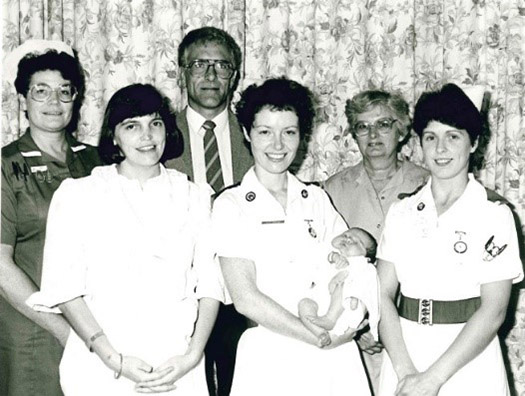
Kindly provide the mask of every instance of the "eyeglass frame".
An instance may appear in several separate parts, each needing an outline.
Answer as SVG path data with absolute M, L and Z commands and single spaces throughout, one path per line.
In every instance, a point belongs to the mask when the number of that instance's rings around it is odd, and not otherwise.
M 400 121 L 391 117 L 386 117 L 378 120 L 372 123 L 361 121 L 355 123 L 352 128 L 353 134 L 357 137 L 364 137 L 369 135 L 372 130 L 373 130 L 378 134 L 382 136 L 386 136 L 390 134 L 393 130 L 393 126 L 395 122 Z M 378 123 L 389 120 L 390 124 L 387 131 L 379 132 Z M 356 126 L 360 124 L 365 125 L 366 127 L 366 133 L 359 133 Z
M 219 59 L 196 59 L 181 67 L 188 69 L 192 76 L 197 77 L 203 76 L 207 74 L 210 67 L 213 66 L 214 73 L 219 77 L 225 79 L 229 79 L 234 75 L 237 70 L 231 62 L 225 60 Z M 216 66 L 218 64 L 224 64 L 229 66 L 230 74 L 227 78 L 219 75 L 220 73 L 217 71 Z M 197 62 L 201 62 L 206 64 L 206 68 L 203 68 L 204 71 L 201 73 L 196 73 L 192 66 Z M 225 70 L 227 69 L 222 69 Z
M 78 94 L 78 91 L 75 86 L 69 83 L 59 85 L 58 87 L 53 88 L 45 83 L 38 83 L 31 85 L 28 89 L 29 96 L 35 101 L 40 102 L 44 102 L 48 101 L 51 97 L 53 92 L 57 92 L 57 97 L 60 102 L 65 103 L 69 103 L 74 102 Z M 33 89 L 38 86 L 43 86 L 49 88 L 49 94 L 46 98 L 42 99 L 38 99 L 34 96 Z M 66 86 L 70 87 L 72 91 L 72 99 L 69 101 L 64 101 L 59 93 L 61 89 Z

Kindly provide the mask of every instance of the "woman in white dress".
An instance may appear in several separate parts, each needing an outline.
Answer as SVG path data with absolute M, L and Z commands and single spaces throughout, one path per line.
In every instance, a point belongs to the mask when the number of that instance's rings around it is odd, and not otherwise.
M 450 396 L 464 395 L 493 396 L 509 395 L 509 390 L 497 333 L 505 317 L 512 284 L 524 278 L 519 256 L 516 230 L 511 211 L 504 203 L 491 201 L 486 189 L 468 172 L 483 159 L 483 147 L 488 138 L 478 108 L 457 85 L 447 84 L 441 90 L 423 94 L 415 107 L 414 129 L 421 139 L 425 162 L 431 174 L 431 180 L 413 195 L 394 204 L 388 213 L 378 252 L 378 271 L 382 290 L 380 335 L 389 357 L 383 362 L 379 395 Z
M 240 338 L 231 396 L 284 395 L 369 395 L 370 391 L 356 345 L 353 341 L 356 329 L 351 329 L 339 337 L 332 337 L 330 345 L 325 345 L 297 317 L 298 302 L 308 294 L 313 273 L 320 263 L 327 261 L 327 247 L 333 238 L 347 229 L 345 222 L 332 206 L 326 193 L 317 186 L 304 184 L 288 171 L 295 157 L 301 141 L 311 132 L 314 113 L 311 95 L 308 89 L 293 81 L 285 79 L 271 79 L 258 86 L 253 85 L 244 91 L 237 106 L 237 114 L 251 148 L 255 164 L 245 175 L 240 185 L 225 190 L 215 199 L 212 217 L 216 247 L 226 286 L 237 310 L 255 323 L 255 327 L 249 328 Z
M 134 84 L 121 89 L 114 94 L 107 106 L 99 149 L 103 161 L 112 165 L 95 168 L 90 176 L 81 179 L 65 181 L 54 195 L 50 208 L 45 248 L 41 291 L 31 296 L 27 303 L 36 309 L 62 312 L 74 330 L 68 340 L 60 366 L 61 384 L 65 395 L 131 395 L 137 392 L 172 392 L 177 395 L 207 395 L 202 355 L 223 294 L 219 281 L 219 271 L 203 231 L 209 229 L 210 213 L 210 187 L 189 182 L 186 175 L 163 167 L 160 162 L 180 150 L 181 142 L 168 101 L 151 85 Z

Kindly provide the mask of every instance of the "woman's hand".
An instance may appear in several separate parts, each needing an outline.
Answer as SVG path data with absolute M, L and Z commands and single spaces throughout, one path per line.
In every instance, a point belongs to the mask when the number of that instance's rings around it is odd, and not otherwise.
M 356 339 L 357 344 L 362 351 L 368 354 L 373 355 L 379 353 L 383 350 L 383 346 L 380 342 L 376 341 L 370 331 L 367 331 L 360 334 Z
M 358 332 L 368 325 L 368 320 L 364 319 L 357 328 L 349 328 L 341 335 L 336 335 L 330 334 L 331 343 L 327 346 L 323 349 L 332 349 L 344 344 L 353 340 Z
M 176 382 L 196 366 L 202 356 L 187 354 L 172 357 L 163 364 L 155 369 L 153 373 L 162 373 L 164 374 L 156 378 L 136 383 L 135 390 L 140 393 L 157 393 L 170 391 L 176 389 Z
M 141 359 L 133 356 L 123 356 L 121 361 L 119 354 L 112 354 L 108 361 L 104 362 L 108 367 L 116 373 L 121 373 L 121 376 L 128 378 L 134 382 L 151 381 L 156 380 L 168 374 L 172 369 L 170 368 L 162 371 L 158 370 L 154 371 L 152 366 Z
M 395 394 L 397 396 L 436 396 L 443 384 L 437 377 L 433 376 L 426 372 L 416 373 L 404 376 L 399 382 Z

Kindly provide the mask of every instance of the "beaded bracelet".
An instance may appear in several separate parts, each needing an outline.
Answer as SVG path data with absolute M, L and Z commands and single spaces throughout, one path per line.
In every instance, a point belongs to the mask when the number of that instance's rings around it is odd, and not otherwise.
M 100 330 L 91 336 L 86 343 L 86 345 L 89 351 L 92 352 L 93 352 L 93 344 L 96 339 L 104 335 L 105 334 L 103 330 Z
M 115 379 L 119 379 L 122 373 L 123 369 L 123 356 L 120 352 L 119 355 L 119 359 L 120 363 L 119 366 L 119 370 L 114 373 L 114 377 Z

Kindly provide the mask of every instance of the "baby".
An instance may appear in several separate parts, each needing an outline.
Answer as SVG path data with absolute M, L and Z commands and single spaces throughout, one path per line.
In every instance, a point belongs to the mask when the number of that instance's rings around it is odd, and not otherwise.
M 301 321 L 318 336 L 324 346 L 330 343 L 330 334 L 341 335 L 350 328 L 357 328 L 362 321 L 368 311 L 371 330 L 377 340 L 377 325 L 379 317 L 378 296 L 378 284 L 376 270 L 372 263 L 375 259 L 377 244 L 374 238 L 367 232 L 360 228 L 352 228 L 332 240 L 332 246 L 338 251 L 332 251 L 328 256 L 328 260 L 335 269 L 335 273 L 329 272 L 329 279 L 316 279 L 312 284 L 312 290 L 314 298 L 304 298 L 299 303 L 298 310 Z M 326 312 L 323 316 L 318 316 L 319 305 L 316 301 L 326 300 L 324 306 L 329 305 Z M 325 288 L 327 283 L 330 297 L 328 302 Z M 320 274 L 327 273 L 326 269 L 318 273 Z M 318 327 L 324 329 L 320 331 Z

